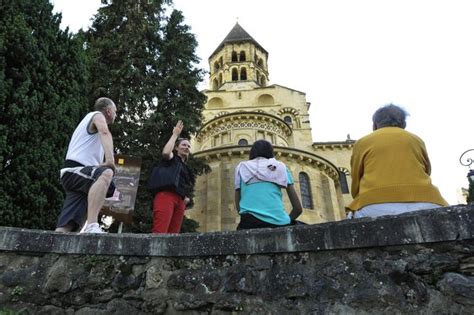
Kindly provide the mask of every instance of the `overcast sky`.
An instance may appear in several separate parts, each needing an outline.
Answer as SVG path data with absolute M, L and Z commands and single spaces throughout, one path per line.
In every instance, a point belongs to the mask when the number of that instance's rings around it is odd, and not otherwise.
M 310 113 L 313 141 L 342 141 L 349 133 L 352 139 L 357 139 L 372 131 L 371 115 L 379 107 L 390 102 L 404 107 L 410 114 L 406 130 L 416 133 L 425 141 L 431 159 L 433 183 L 439 187 L 444 197 L 452 204 L 458 204 L 457 191 L 461 186 L 467 186 L 467 168 L 459 164 L 459 156 L 466 150 L 474 147 L 474 127 L 472 114 L 474 105 L 474 1 L 466 0 L 356 0 L 294 0 L 290 1 L 276 0 L 174 0 L 174 7 L 182 11 L 199 43 L 197 54 L 202 60 L 200 67 L 209 70 L 207 59 L 237 22 L 269 52 L 269 64 L 270 84 L 278 84 L 304 92 L 311 103 Z M 63 14 L 63 27 L 69 26 L 72 32 L 90 26 L 90 21 L 100 5 L 100 0 L 54 0 L 55 10 Z M 207 88 L 207 79 L 200 88 Z

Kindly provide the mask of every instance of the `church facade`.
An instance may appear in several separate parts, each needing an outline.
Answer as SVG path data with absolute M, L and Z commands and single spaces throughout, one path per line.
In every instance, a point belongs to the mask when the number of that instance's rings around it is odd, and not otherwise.
M 192 140 L 192 149 L 194 156 L 206 160 L 212 171 L 208 174 L 198 177 L 195 188 L 195 202 L 193 208 L 185 212 L 188 217 L 199 222 L 201 232 L 235 230 L 240 218 L 234 207 L 234 172 L 238 163 L 248 159 L 250 148 L 253 142 L 259 139 L 265 139 L 273 144 L 276 158 L 286 164 L 293 176 L 295 188 L 299 194 L 304 210 L 299 220 L 310 224 L 345 219 L 345 206 L 352 200 L 349 193 L 350 181 L 350 157 L 354 141 L 312 142 L 308 110 L 310 105 L 306 99 L 305 93 L 294 89 L 274 84 L 269 85 L 268 52 L 237 23 L 209 58 L 210 74 L 210 89 L 202 92 L 208 97 L 203 113 L 204 119 L 202 127 Z M 283 191 L 285 208 L 289 211 L 291 206 L 285 192 Z

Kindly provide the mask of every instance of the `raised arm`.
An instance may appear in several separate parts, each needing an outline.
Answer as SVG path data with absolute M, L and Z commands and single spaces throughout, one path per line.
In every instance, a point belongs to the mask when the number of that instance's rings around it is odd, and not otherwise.
M 289 215 L 291 220 L 293 221 L 294 220 L 300 216 L 302 212 L 302 206 L 293 184 L 289 184 L 286 189 L 290 202 L 292 206 L 292 209 Z
M 173 158 L 173 150 L 175 146 L 176 141 L 178 138 L 183 129 L 184 125 L 184 123 L 180 120 L 179 120 L 176 125 L 173 129 L 173 131 L 172 135 L 169 140 L 166 144 L 164 148 L 163 147 L 162 156 L 167 160 L 169 160 Z
M 100 113 L 95 115 L 94 114 L 92 122 L 95 128 L 97 129 L 101 143 L 104 149 L 105 161 L 103 165 L 111 167 L 115 173 L 114 151 L 113 148 L 113 139 L 108 127 L 107 122 L 104 115 Z

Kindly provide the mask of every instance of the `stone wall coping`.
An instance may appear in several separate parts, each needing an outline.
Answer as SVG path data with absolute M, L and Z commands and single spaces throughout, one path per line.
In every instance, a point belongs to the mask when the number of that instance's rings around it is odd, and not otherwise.
M 397 216 L 388 216 L 377 218 L 367 218 L 324 223 L 312 225 L 302 225 L 272 229 L 260 229 L 240 231 L 159 235 L 147 234 L 94 234 L 60 233 L 51 231 L 35 230 L 7 227 L 0 227 L 0 251 L 8 251 L 38 253 L 79 254 L 127 256 L 190 257 L 247 254 L 289 253 L 294 252 L 314 252 L 328 250 L 349 249 L 429 243 L 459 240 L 469 240 L 474 238 L 474 204 L 419 211 Z

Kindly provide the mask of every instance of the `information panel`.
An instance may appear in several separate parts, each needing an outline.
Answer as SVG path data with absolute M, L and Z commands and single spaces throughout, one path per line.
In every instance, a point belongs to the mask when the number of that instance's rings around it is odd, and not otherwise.
M 127 223 L 131 223 L 136 199 L 140 175 L 141 163 L 141 157 L 136 157 L 124 155 L 115 155 L 115 159 L 116 171 L 113 178 L 116 188 L 114 196 L 107 198 L 101 211 L 102 214 L 111 216 L 115 219 Z

